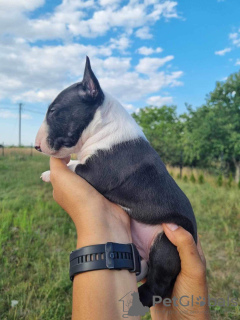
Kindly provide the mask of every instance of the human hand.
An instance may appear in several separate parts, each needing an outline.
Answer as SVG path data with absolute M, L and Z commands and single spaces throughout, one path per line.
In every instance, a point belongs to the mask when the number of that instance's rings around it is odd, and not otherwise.
M 73 172 L 69 170 L 66 164 L 69 160 L 62 160 L 51 157 L 50 160 L 50 169 L 51 181 L 53 188 L 53 196 L 55 200 L 71 217 L 76 227 L 78 238 L 77 248 L 78 247 L 109 242 L 131 243 L 132 241 L 130 229 L 130 219 L 126 212 L 119 206 L 109 201 L 103 196 L 87 182 L 82 178 Z
M 88 183 L 74 172 L 70 171 L 66 164 L 68 160 L 64 161 L 56 158 L 50 158 L 50 169 L 51 181 L 53 188 L 53 196 L 55 200 L 71 217 L 76 227 L 78 239 L 76 248 L 109 242 L 132 243 L 130 228 L 130 219 L 126 212 L 119 206 L 110 202 L 99 193 Z M 131 273 L 127 270 L 110 270 L 103 269 L 80 273 L 74 276 L 73 285 L 73 297 L 72 320 L 79 320 L 86 319 L 90 320 L 101 319 L 122 319 L 123 309 L 119 299 L 124 296 L 126 292 L 137 291 L 137 285 L 135 273 Z
M 126 243 L 132 242 L 130 230 L 130 219 L 126 212 L 117 205 L 110 202 L 99 193 L 88 183 L 83 179 L 68 169 L 64 160 L 50 158 L 51 178 L 51 182 L 53 186 L 53 196 L 55 200 L 70 216 L 75 224 L 78 237 L 77 247 L 108 242 L 108 241 Z M 181 261 L 181 271 L 176 280 L 171 297 L 176 297 L 177 301 L 184 296 L 204 297 L 207 301 L 206 266 L 205 260 L 199 241 L 197 247 L 190 233 L 180 227 L 173 231 L 170 224 L 163 224 L 163 228 L 166 235 L 173 244 L 177 246 Z M 201 307 L 197 305 L 185 307 L 176 302 L 169 307 L 164 306 L 162 302 L 151 308 L 151 315 L 153 320 L 161 319 L 170 320 L 177 320 L 196 319 L 196 314 L 198 320 L 206 320 L 210 319 L 209 310 L 207 306 Z M 186 300 L 182 299 L 182 303 L 186 303 Z
M 209 308 L 207 304 L 208 300 L 208 294 L 206 278 L 206 263 L 199 239 L 197 245 L 195 243 L 191 234 L 181 227 L 171 224 L 162 224 L 164 231 L 169 240 L 176 246 L 180 256 L 181 262 L 181 270 L 176 280 L 171 297 L 172 303 L 160 303 L 151 308 L 151 312 L 152 320 L 186 320 L 186 319 L 210 320 L 210 315 Z M 199 306 L 201 301 L 205 301 L 205 305 Z M 193 306 L 192 303 L 192 295 L 193 297 Z M 198 302 L 197 298 L 199 298 L 199 302 Z

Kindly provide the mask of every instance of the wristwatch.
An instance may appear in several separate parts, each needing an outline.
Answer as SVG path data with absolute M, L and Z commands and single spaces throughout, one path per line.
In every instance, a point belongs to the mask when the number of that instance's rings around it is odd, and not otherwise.
M 126 269 L 130 272 L 134 272 L 138 276 L 141 272 L 141 258 L 138 251 L 136 247 L 133 243 L 125 244 L 116 243 L 112 242 L 108 242 L 105 244 L 101 244 L 88 246 L 80 248 L 70 253 L 70 269 L 69 273 L 71 281 L 73 281 L 74 276 L 80 273 L 88 271 L 99 270 L 104 269 L 117 270 Z

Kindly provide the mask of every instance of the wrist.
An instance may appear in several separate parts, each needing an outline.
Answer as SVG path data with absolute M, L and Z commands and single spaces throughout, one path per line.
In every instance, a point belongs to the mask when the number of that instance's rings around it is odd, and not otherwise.
M 109 234 L 104 234 L 100 235 L 82 235 L 77 237 L 77 248 L 80 248 L 86 246 L 101 244 L 104 244 L 108 242 L 113 242 L 118 243 L 127 244 L 132 242 L 132 239 L 127 237 L 116 237 L 115 235 Z
M 108 226 L 103 227 L 97 226 L 96 225 L 92 228 L 88 228 L 77 230 L 77 248 L 90 245 L 101 244 L 108 242 L 114 242 L 126 244 L 132 242 L 132 236 L 131 238 L 130 228 L 129 231 L 125 228 L 121 228 L 119 225 L 119 228 L 113 227 L 115 228 L 111 228 Z
M 79 221 L 75 221 L 75 224 L 77 232 L 77 246 L 84 246 L 104 243 L 109 242 L 128 243 L 132 243 L 132 238 L 130 228 L 130 219 L 128 215 L 118 206 L 115 205 L 105 210 L 100 210 L 97 214 L 90 212 L 87 213 L 84 218 Z

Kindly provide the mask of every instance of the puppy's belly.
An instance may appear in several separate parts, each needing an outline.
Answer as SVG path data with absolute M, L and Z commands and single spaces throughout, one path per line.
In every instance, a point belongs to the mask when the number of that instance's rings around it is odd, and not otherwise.
M 131 231 L 133 243 L 135 244 L 142 258 L 147 261 L 149 260 L 149 256 L 150 248 L 154 241 L 156 236 L 160 233 L 164 231 L 161 225 L 149 225 L 142 223 L 135 221 L 137 220 L 131 219 Z

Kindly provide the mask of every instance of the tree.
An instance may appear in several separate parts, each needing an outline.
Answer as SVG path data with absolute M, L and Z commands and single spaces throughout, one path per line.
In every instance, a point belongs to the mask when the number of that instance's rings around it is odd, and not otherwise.
M 173 165 L 181 165 L 182 143 L 183 124 L 181 120 L 177 115 L 176 110 L 176 106 L 164 106 L 160 107 L 152 106 L 148 106 L 135 113 L 131 114 L 136 121 L 142 128 L 146 136 L 151 144 L 154 148 L 159 154 L 164 162 Z
M 240 72 L 230 76 L 225 83 L 221 82 L 216 82 L 216 88 L 207 97 L 206 104 L 194 111 L 190 106 L 188 109 L 189 113 L 185 116 L 184 145 L 184 149 L 187 161 L 203 165 L 212 165 L 213 162 L 218 162 L 222 156 L 229 169 L 235 172 L 235 180 L 238 182 L 240 178 Z
M 184 115 L 185 121 L 183 140 L 185 163 L 192 166 L 197 166 L 206 167 L 211 165 L 214 160 L 216 162 L 221 151 L 218 150 L 218 147 L 214 142 L 219 140 L 219 133 L 216 132 L 217 127 L 213 123 L 215 120 L 215 115 L 208 106 L 203 106 L 193 111 L 192 107 L 188 107 L 188 113 Z M 221 150 L 221 145 L 219 147 Z

